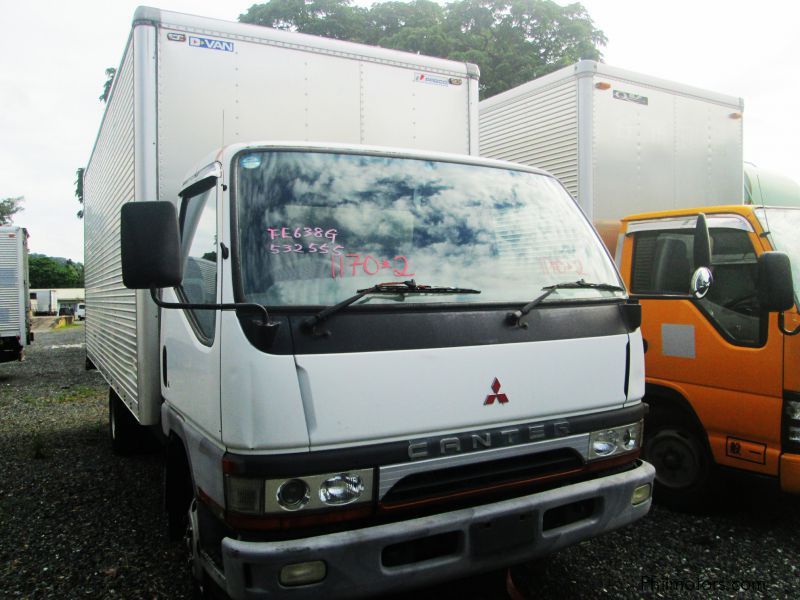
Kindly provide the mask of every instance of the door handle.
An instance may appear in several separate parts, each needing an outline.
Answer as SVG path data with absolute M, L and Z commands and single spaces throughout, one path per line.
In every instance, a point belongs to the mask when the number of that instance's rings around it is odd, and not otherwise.
M 169 387 L 168 375 L 167 360 L 167 349 L 165 344 L 162 349 L 162 378 L 164 387 Z

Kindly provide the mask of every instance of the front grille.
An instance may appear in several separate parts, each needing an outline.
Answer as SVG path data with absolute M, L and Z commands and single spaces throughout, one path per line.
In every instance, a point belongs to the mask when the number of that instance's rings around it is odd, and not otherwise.
M 564 448 L 530 455 L 519 456 L 412 474 L 405 477 L 392 487 L 380 502 L 385 507 L 423 502 L 432 499 L 492 490 L 505 486 L 537 480 L 556 474 L 573 471 L 584 467 L 580 456 L 573 450 Z

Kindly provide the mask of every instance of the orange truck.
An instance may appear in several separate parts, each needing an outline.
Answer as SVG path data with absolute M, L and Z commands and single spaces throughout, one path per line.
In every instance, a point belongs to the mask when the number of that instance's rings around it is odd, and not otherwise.
M 713 497 L 715 479 L 721 467 L 772 477 L 785 492 L 800 493 L 800 340 L 800 316 L 796 305 L 800 289 L 800 208 L 770 208 L 742 205 L 734 205 L 644 213 L 623 218 L 617 249 L 617 262 L 630 293 L 642 303 L 642 326 L 646 356 L 646 396 L 650 411 L 646 421 L 644 455 L 657 469 L 656 499 L 680 508 L 697 507 Z M 706 290 L 704 284 L 710 270 L 713 280 Z

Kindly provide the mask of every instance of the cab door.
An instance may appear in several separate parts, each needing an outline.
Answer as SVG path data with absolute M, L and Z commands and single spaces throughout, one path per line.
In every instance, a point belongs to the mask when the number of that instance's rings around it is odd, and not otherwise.
M 161 311 L 161 335 L 162 395 L 167 403 L 188 421 L 214 439 L 220 439 L 220 322 L 216 309 L 165 309 Z M 217 242 L 219 238 L 218 209 L 218 195 L 215 178 L 209 178 L 206 186 L 192 186 L 191 192 L 182 197 L 179 207 L 179 220 L 183 266 L 183 279 L 179 287 L 164 291 L 164 301 L 203 304 L 218 303 L 222 280 L 218 262 Z
M 749 221 L 738 215 L 710 215 L 709 222 L 712 245 L 713 286 L 703 299 L 687 298 L 693 266 L 693 229 L 681 227 L 674 219 L 631 224 L 629 234 L 633 239 L 630 285 L 631 292 L 640 298 L 643 308 L 643 334 L 646 345 L 646 371 L 649 394 L 653 389 L 668 389 L 688 401 L 706 432 L 714 460 L 720 464 L 768 474 L 777 474 L 780 450 L 780 422 L 782 391 L 782 337 L 759 306 L 757 290 L 757 258 L 762 246 Z

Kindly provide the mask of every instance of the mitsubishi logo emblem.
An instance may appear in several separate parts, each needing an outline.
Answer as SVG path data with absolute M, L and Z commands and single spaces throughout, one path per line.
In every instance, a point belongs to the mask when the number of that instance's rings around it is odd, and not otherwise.
M 491 389 L 495 393 L 487 395 L 483 405 L 488 405 L 492 404 L 496 401 L 501 404 L 507 403 L 509 400 L 506 394 L 500 393 L 501 384 L 496 377 L 491 385 Z

